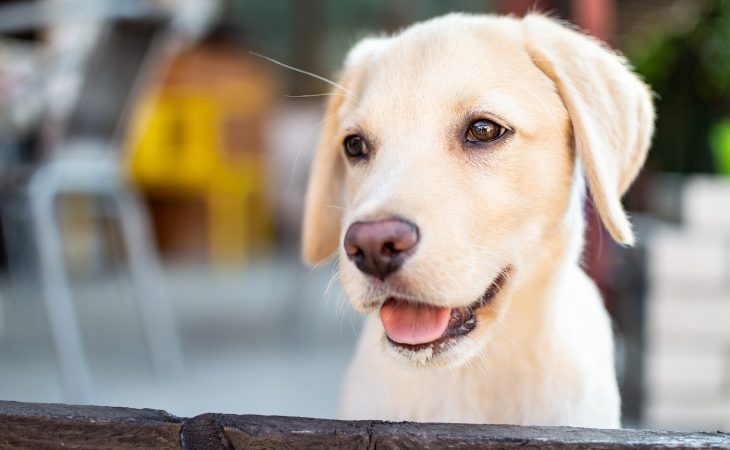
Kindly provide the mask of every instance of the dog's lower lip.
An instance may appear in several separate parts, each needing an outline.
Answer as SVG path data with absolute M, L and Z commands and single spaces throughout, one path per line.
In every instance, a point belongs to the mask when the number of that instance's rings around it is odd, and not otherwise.
M 477 326 L 475 312 L 490 303 L 503 288 L 511 270 L 510 266 L 503 270 L 495 279 L 485 291 L 481 297 L 469 306 L 456 308 L 452 308 L 449 323 L 444 333 L 437 339 L 426 343 L 413 345 L 400 343 L 393 340 L 386 333 L 386 337 L 391 344 L 403 348 L 414 351 L 424 350 L 430 348 L 436 351 L 442 348 L 447 341 L 463 336 L 471 332 Z

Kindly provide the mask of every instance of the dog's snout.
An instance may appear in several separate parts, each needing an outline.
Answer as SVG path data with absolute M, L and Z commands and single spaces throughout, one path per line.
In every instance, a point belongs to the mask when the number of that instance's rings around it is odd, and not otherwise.
M 416 225 L 400 219 L 389 219 L 369 222 L 357 222 L 351 225 L 345 235 L 344 244 L 345 250 L 348 256 L 363 273 L 374 276 L 382 280 L 399 269 L 405 261 L 413 252 L 419 240 L 419 233 Z

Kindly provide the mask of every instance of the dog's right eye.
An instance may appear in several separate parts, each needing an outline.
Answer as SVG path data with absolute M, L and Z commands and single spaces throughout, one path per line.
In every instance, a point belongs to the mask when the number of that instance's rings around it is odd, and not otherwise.
M 466 140 L 471 143 L 486 143 L 494 141 L 503 136 L 508 130 L 493 121 L 485 119 L 480 119 L 470 123 L 468 130 Z
M 344 139 L 343 145 L 346 155 L 351 158 L 363 158 L 367 156 L 368 152 L 367 145 L 365 141 L 361 136 L 357 135 L 350 135 Z

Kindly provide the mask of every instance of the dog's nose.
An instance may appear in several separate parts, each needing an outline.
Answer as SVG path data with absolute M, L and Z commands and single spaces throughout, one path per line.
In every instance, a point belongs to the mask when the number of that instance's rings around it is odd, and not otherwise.
M 413 252 L 419 240 L 418 228 L 415 224 L 399 219 L 389 219 L 369 222 L 356 222 L 351 225 L 346 233 L 344 241 L 345 250 L 348 256 L 362 272 L 376 277 L 382 280 L 400 268 L 405 261 Z

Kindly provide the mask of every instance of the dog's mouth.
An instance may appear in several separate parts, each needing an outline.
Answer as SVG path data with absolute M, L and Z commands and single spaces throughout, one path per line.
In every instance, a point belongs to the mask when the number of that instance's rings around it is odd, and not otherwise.
M 476 328 L 477 322 L 476 314 L 478 310 L 490 304 L 496 296 L 500 293 L 507 281 L 510 271 L 508 267 L 493 281 L 480 298 L 468 306 L 453 308 L 411 302 L 393 297 L 389 298 L 381 307 L 380 314 L 387 338 L 392 345 L 413 351 L 431 349 L 434 353 L 444 348 L 447 343 L 455 339 L 468 334 Z

